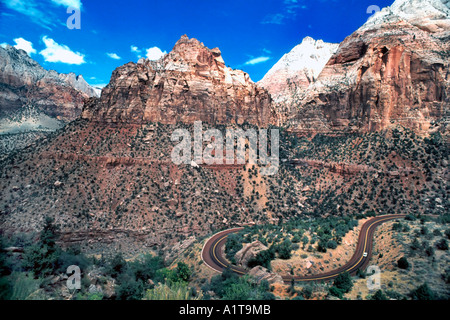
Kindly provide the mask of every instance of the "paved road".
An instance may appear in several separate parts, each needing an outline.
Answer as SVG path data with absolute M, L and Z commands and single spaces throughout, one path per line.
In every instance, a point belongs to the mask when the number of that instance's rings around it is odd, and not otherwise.
M 325 281 L 332 280 L 340 274 L 346 271 L 353 275 L 359 269 L 363 270 L 367 267 L 372 254 L 373 240 L 373 235 L 376 227 L 385 222 L 405 217 L 407 215 L 385 215 L 372 218 L 364 223 L 359 234 L 358 241 L 354 254 L 346 264 L 332 271 L 316 275 L 300 276 L 284 275 L 283 280 L 289 284 L 292 280 L 300 282 L 307 281 Z M 202 259 L 208 266 L 216 271 L 221 272 L 226 268 L 228 268 L 240 275 L 246 274 L 248 270 L 238 266 L 230 264 L 224 256 L 224 249 L 227 238 L 230 234 L 238 232 L 244 228 L 235 228 L 220 232 L 211 237 L 205 244 L 202 251 Z M 363 253 L 367 253 L 366 257 Z

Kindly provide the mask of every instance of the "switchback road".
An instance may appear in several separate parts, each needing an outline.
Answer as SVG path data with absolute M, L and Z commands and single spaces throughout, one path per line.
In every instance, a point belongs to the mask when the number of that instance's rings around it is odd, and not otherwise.
M 341 273 L 346 272 L 353 274 L 359 269 L 363 270 L 367 267 L 372 254 L 373 240 L 373 235 L 377 226 L 387 221 L 403 218 L 407 215 L 385 215 L 372 218 L 367 221 L 362 225 L 357 244 L 354 254 L 346 264 L 334 270 L 320 274 L 303 276 L 283 275 L 283 280 L 289 284 L 292 280 L 300 282 L 305 281 L 326 281 L 334 279 Z M 211 237 L 205 244 L 202 251 L 202 259 L 209 267 L 219 272 L 223 272 L 225 268 L 229 268 L 236 273 L 242 275 L 246 274 L 248 270 L 242 267 L 230 264 L 224 256 L 224 248 L 228 236 L 233 233 L 240 232 L 243 228 L 235 228 L 220 232 Z

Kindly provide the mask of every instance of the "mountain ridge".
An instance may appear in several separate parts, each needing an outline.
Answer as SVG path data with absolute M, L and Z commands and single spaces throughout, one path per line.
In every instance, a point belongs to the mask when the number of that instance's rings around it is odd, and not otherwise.
M 449 46 L 448 37 L 450 30 L 448 15 L 444 21 L 429 19 L 414 19 L 414 15 L 409 15 L 410 22 L 404 20 L 399 12 L 408 4 L 416 1 L 397 0 L 390 8 L 386 8 L 375 14 L 361 27 L 343 41 L 327 63 L 317 80 L 308 89 L 305 95 L 297 99 L 295 108 L 288 107 L 285 124 L 298 134 L 311 133 L 365 132 L 382 130 L 395 125 L 404 126 L 425 134 L 436 122 L 443 122 L 439 130 L 446 132 L 445 118 L 448 117 L 450 91 L 449 76 Z M 448 8 L 448 0 L 426 0 L 427 4 L 439 3 Z M 431 21 L 436 21 L 437 28 L 433 28 Z M 442 14 L 432 16 L 442 18 Z
M 63 74 L 52 70 L 46 70 L 23 50 L 8 45 L 0 48 L 0 83 L 2 87 L 0 98 L 0 110 L 2 114 L 2 127 L 20 126 L 22 121 L 33 123 L 33 118 L 40 117 L 45 117 L 59 121 L 67 122 L 75 119 L 80 115 L 84 99 L 98 95 L 94 89 L 86 82 L 82 76 L 74 73 Z M 38 119 L 35 125 L 30 124 L 30 130 L 37 129 L 40 124 Z M 10 121 L 4 118 L 16 118 Z M 3 129 L 1 133 L 7 133 Z
M 82 118 L 96 121 L 115 123 L 122 122 L 138 124 L 145 122 L 158 122 L 172 124 L 179 122 L 192 123 L 197 120 L 213 124 L 235 123 L 240 124 L 247 122 L 252 124 L 265 125 L 275 122 L 275 115 L 271 102 L 271 98 L 266 90 L 257 86 L 244 71 L 236 70 L 226 67 L 219 48 L 209 49 L 196 39 L 190 39 L 184 34 L 176 43 L 172 50 L 155 62 L 148 59 L 141 59 L 136 63 L 130 62 L 114 70 L 109 84 L 104 88 L 100 99 L 91 99 L 85 106 L 82 114 Z

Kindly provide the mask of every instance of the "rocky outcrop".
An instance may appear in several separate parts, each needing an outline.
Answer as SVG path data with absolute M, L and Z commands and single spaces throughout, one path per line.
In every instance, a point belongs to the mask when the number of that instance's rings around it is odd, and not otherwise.
M 261 281 L 265 280 L 270 284 L 284 284 L 284 282 L 282 276 L 276 273 L 272 272 L 265 268 L 261 266 L 256 266 L 250 270 L 248 274 L 252 277 L 255 278 L 258 283 L 263 282 Z
M 268 250 L 269 249 L 258 240 L 255 241 L 251 243 L 245 244 L 244 244 L 242 249 L 238 251 L 235 255 L 235 258 L 237 265 L 248 267 L 248 264 L 251 259 L 255 258 L 258 253 L 262 251 Z
M 393 125 L 401 125 L 419 132 L 427 130 L 432 122 L 448 115 L 450 100 L 450 84 L 449 61 L 450 43 L 449 0 L 397 0 L 392 6 L 379 12 L 357 31 L 342 42 L 337 51 L 328 62 L 315 83 L 308 88 L 308 92 L 297 105 L 287 121 L 293 131 L 304 133 L 326 133 L 340 131 L 352 131 L 365 132 L 381 130 Z
M 156 61 L 141 59 L 136 63 L 128 63 L 116 69 L 113 73 L 109 84 L 103 89 L 101 98 L 97 100 L 93 99 L 84 108 L 82 117 L 95 121 L 111 123 L 126 123 L 139 124 L 145 122 L 158 122 L 166 124 L 174 124 L 179 122 L 192 123 L 197 120 L 214 124 L 241 124 L 245 122 L 262 126 L 274 122 L 274 115 L 269 93 L 252 82 L 247 73 L 226 67 L 219 48 L 209 49 L 197 40 L 182 36 L 180 40 L 176 43 L 172 51 Z
M 8 45 L 4 48 L 0 46 L 0 109 L 1 133 L 14 133 L 21 128 L 25 131 L 41 128 L 52 130 L 60 127 L 58 121 L 70 121 L 80 116 L 85 99 L 97 95 L 95 91 L 83 78 L 72 73 L 66 74 L 60 74 L 53 70 L 45 70 L 24 51 Z

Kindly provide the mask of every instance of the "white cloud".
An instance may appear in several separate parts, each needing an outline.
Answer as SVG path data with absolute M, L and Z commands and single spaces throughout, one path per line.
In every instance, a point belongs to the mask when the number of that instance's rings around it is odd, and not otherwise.
M 160 48 L 156 47 L 153 47 L 146 50 L 146 57 L 150 60 L 158 60 L 168 52 L 164 51 L 164 53 Z
M 284 15 L 280 13 L 276 14 L 270 14 L 266 16 L 265 17 L 261 23 L 264 24 L 279 24 L 277 25 L 283 24 L 284 18 L 285 20 L 285 15 Z
M 111 59 L 119 60 L 122 58 L 115 53 L 106 53 L 108 57 L 112 58 Z
M 25 51 L 31 56 L 31 54 L 35 54 L 36 52 L 36 51 L 33 47 L 31 42 L 24 39 L 20 37 L 12 40 L 17 44 L 13 46 L 17 49 L 21 49 Z
M 141 50 L 136 46 L 131 45 L 130 48 L 130 49 L 132 52 L 141 53 Z
M 47 48 L 39 52 L 44 58 L 48 62 L 58 62 L 70 64 L 74 64 L 79 65 L 85 63 L 84 55 L 78 52 L 73 52 L 69 47 L 65 45 L 61 45 L 57 43 L 52 39 L 45 36 L 42 39 L 46 47 Z
M 66 7 L 71 7 L 76 9 L 80 9 L 82 5 L 81 0 L 50 0 L 54 3 L 58 5 L 60 5 Z
M 245 61 L 245 65 L 253 65 L 265 62 L 269 60 L 270 58 L 271 57 L 262 56 L 260 57 L 254 58 L 246 62 Z
M 131 45 L 130 48 L 131 52 L 134 52 L 136 55 L 138 59 L 142 58 L 142 50 L 137 47 L 138 46 Z
M 40 10 L 41 5 L 37 4 L 34 0 L 1 0 L 2 4 L 3 2 L 7 8 L 18 12 L 27 16 L 34 22 L 47 29 L 51 30 L 50 26 L 55 26 L 51 19 L 49 15 Z
M 138 58 L 142 58 L 142 53 L 145 52 L 145 56 L 150 60 L 158 60 L 166 54 L 168 53 L 155 46 L 155 47 L 150 48 L 146 49 L 141 49 L 136 46 L 132 45 L 130 47 L 131 52 L 134 52 Z

